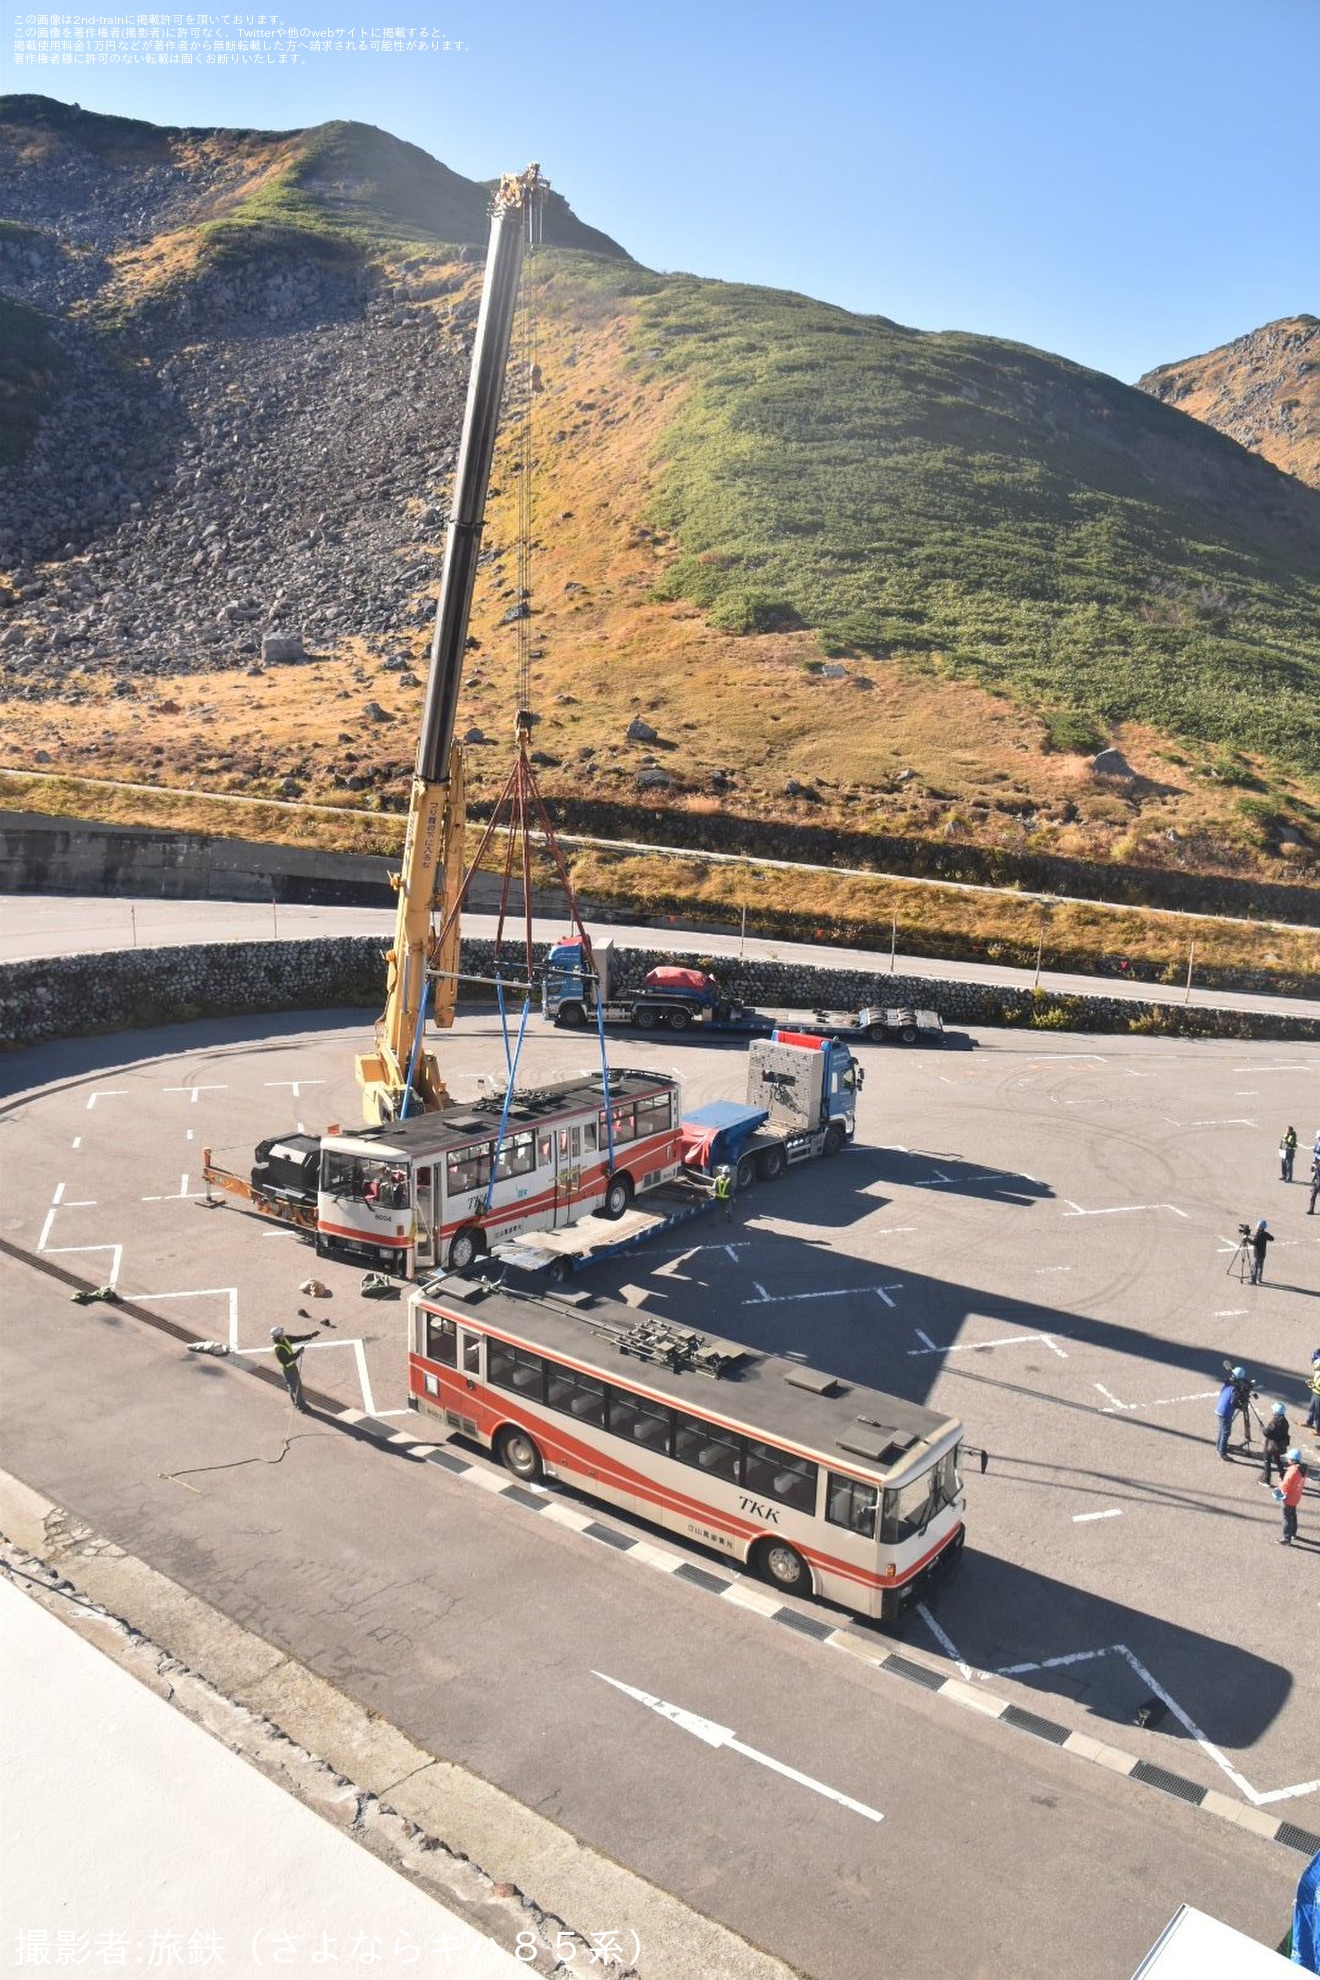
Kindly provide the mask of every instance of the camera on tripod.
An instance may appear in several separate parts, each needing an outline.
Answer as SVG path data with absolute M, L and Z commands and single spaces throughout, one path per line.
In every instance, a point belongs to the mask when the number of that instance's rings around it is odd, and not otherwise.
M 1237 1228 L 1240 1240 L 1249 1240 L 1252 1234 L 1252 1226 L 1244 1222 L 1239 1222 Z

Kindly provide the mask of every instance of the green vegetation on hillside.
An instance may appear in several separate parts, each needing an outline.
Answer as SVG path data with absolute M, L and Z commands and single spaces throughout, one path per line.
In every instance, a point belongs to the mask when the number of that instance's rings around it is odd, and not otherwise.
M 64 363 L 63 355 L 51 336 L 43 313 L 0 295 L 0 465 L 11 465 L 21 460 L 34 435 L 40 415 L 49 401 L 51 379 Z
M 682 376 L 692 389 L 665 442 L 658 518 L 681 546 L 666 585 L 736 631 L 811 626 L 828 651 L 915 655 L 1036 704 L 1061 747 L 1088 747 L 1120 720 L 1145 720 L 1172 734 L 1250 751 L 1305 770 L 1320 764 L 1320 500 L 1221 437 L 1105 376 L 1025 347 L 959 334 L 926 334 L 787 294 L 679 277 L 664 281 L 642 305 L 635 343 L 643 366 Z

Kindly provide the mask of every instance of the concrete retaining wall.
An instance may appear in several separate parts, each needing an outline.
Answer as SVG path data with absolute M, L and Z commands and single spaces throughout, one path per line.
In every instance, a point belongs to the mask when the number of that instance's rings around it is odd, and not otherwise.
M 380 1007 L 384 993 L 383 942 L 377 937 L 199 945 L 47 959 L 0 966 L 0 1043 L 9 1049 L 65 1036 L 132 1029 L 242 1012 Z M 957 980 L 941 980 L 757 961 L 721 965 L 723 987 L 747 1003 L 769 1007 L 846 1009 L 866 1003 L 933 1006 L 949 1025 L 1013 1025 L 1053 1029 L 1320 1041 L 1320 1021 L 1096 996 L 1075 997 Z M 494 968 L 491 943 L 470 940 L 463 943 L 463 972 L 473 978 L 489 978 Z M 656 962 L 674 960 L 673 951 L 624 951 L 627 979 L 636 982 Z M 474 982 L 469 1002 L 487 1002 L 490 992 Z

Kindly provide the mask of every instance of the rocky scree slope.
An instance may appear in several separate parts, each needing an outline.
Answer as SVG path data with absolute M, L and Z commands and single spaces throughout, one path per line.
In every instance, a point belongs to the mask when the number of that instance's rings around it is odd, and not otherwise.
M 1155 368 L 1137 381 L 1138 388 L 1217 429 L 1314 488 L 1320 489 L 1320 320 L 1311 314 L 1276 320 L 1206 354 Z
M 0 100 L 0 283 L 12 322 L 47 341 L 47 358 L 22 382 L 43 413 L 22 461 L 0 472 L 0 687 L 21 697 L 79 699 L 78 670 L 114 667 L 126 693 L 134 678 L 259 664 L 263 634 L 284 634 L 286 654 L 353 634 L 379 647 L 412 630 L 433 611 L 447 486 L 461 420 L 489 192 L 381 133 L 347 125 L 310 133 L 177 131 L 83 114 L 41 98 Z M 300 228 L 262 197 L 272 174 L 305 201 L 312 186 L 335 207 L 333 228 Z M 546 215 L 546 239 L 622 254 L 557 201 Z M 452 248 L 397 239 L 423 210 L 451 230 Z M 181 249 L 136 269 L 133 254 L 165 239 Z M 372 211 L 368 195 L 383 186 L 389 221 Z

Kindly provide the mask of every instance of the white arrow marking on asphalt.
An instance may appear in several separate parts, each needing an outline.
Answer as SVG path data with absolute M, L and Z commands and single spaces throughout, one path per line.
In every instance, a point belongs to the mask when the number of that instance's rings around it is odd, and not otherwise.
M 880 1812 L 747 1745 L 736 1738 L 733 1730 L 626 1684 L 596 1670 L 594 1675 L 714 1748 L 727 1748 L 748 1758 L 874 1822 L 884 1820 Z

